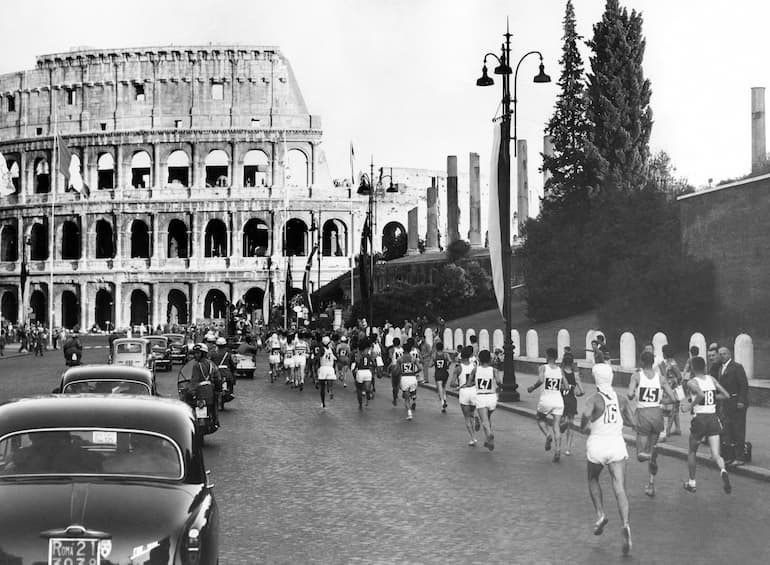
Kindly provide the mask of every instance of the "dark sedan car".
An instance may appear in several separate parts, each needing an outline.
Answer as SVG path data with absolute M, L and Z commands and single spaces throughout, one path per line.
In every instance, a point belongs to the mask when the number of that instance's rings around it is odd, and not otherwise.
M 54 393 L 75 394 L 91 393 L 104 394 L 157 395 L 155 379 L 152 372 L 148 369 L 121 365 L 101 364 L 82 365 L 69 368 L 62 375 L 59 386 L 53 391 Z
M 56 395 L 11 401 L 0 406 L 0 546 L 0 562 L 21 565 L 85 563 L 98 565 L 175 564 L 197 563 L 211 565 L 217 563 L 219 535 L 219 513 L 207 476 L 191 409 L 180 401 L 136 396 L 112 395 L 73 395 L 65 398 Z
M 172 352 L 170 343 L 168 338 L 164 336 L 153 335 L 149 335 L 144 338 L 150 342 L 154 359 L 154 365 L 157 371 L 158 370 L 170 371 L 172 367 Z
M 168 340 L 171 351 L 171 357 L 173 362 L 183 364 L 187 362 L 189 353 L 186 336 L 182 334 L 167 333 L 162 335 L 168 339 Z

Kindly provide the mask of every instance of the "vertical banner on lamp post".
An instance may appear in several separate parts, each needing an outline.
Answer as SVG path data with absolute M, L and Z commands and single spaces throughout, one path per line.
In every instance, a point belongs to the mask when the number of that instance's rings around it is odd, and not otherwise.
M 499 123 L 494 123 L 494 129 L 493 144 L 491 154 L 488 227 L 488 235 L 493 287 L 499 310 L 505 320 L 506 316 L 504 309 L 504 297 L 505 285 L 503 252 L 505 248 L 502 237 L 502 228 L 507 219 L 502 218 L 504 199 L 510 195 L 500 195 L 500 187 L 505 185 L 502 175 L 509 174 L 505 164 L 509 162 L 509 156 L 505 156 L 501 136 L 501 127 Z

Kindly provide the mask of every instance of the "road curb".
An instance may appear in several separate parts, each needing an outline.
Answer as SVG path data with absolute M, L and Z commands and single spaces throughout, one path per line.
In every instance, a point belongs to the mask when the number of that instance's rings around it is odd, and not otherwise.
M 0 361 L 1 360 L 16 358 L 26 356 L 30 354 L 29 352 L 25 352 L 21 353 L 14 353 L 6 354 L 0 357 Z
M 770 469 L 748 464 L 728 469 L 730 473 L 735 475 L 744 476 L 761 481 L 770 482 Z M 536 410 L 506 402 L 498 402 L 497 407 L 502 410 L 532 419 L 536 419 L 537 415 Z M 662 443 L 658 443 L 657 448 L 660 454 L 669 456 L 686 461 L 689 452 L 686 449 Z M 716 469 L 716 465 L 709 456 L 704 455 L 699 452 L 696 454 L 698 463 Z M 635 446 L 636 440 L 635 435 L 624 433 L 624 439 L 628 445 Z M 436 386 L 428 383 L 421 383 L 421 387 L 434 391 L 436 390 Z M 459 393 L 447 390 L 447 395 L 457 397 Z M 577 426 L 573 425 L 572 428 L 579 433 L 585 435 Z

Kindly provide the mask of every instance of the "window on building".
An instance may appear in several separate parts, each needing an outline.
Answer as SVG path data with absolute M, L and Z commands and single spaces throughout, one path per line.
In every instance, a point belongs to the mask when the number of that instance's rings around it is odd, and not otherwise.
M 7 111 L 10 112 L 15 112 L 15 97 L 12 95 L 8 95 L 7 98 Z
M 135 84 L 134 86 L 135 96 L 135 100 L 140 102 L 144 102 L 145 100 L 145 89 L 143 84 Z
M 105 122 L 101 122 L 100 125 L 100 130 L 102 131 L 106 131 L 107 127 L 107 123 Z
M 180 129 L 182 126 L 182 120 L 175 120 L 174 123 L 175 129 Z
M 75 93 L 74 89 L 66 89 L 67 104 L 72 106 L 75 102 Z
M 36 130 L 36 134 L 37 136 L 41 136 L 43 133 L 43 128 L 41 127 L 37 127 Z
M 217 100 L 224 100 L 224 83 L 212 83 L 212 99 Z
M 260 120 L 256 118 L 252 118 L 251 121 L 251 127 L 254 128 L 259 128 L 260 126 Z

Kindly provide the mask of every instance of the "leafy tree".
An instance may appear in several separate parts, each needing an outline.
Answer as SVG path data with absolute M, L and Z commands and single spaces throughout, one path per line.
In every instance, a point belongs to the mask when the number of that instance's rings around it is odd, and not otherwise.
M 471 248 L 470 243 L 461 239 L 453 242 L 448 245 L 446 251 L 447 257 L 450 262 L 456 263 L 467 256 Z

